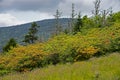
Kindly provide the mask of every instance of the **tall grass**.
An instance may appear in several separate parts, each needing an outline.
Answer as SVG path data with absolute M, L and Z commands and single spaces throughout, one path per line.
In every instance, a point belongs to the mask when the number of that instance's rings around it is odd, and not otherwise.
M 110 56 L 105 56 L 98 58 L 94 58 L 96 57 L 89 59 L 91 60 L 86 61 L 76 62 L 72 64 L 71 63 L 63 64 L 59 64 L 54 66 L 52 65 L 41 69 L 37 69 L 30 72 L 22 73 L 12 73 L 8 75 L 1 77 L 0 80 L 120 80 L 120 55 L 119 53 L 116 53 L 112 54 L 108 55 Z

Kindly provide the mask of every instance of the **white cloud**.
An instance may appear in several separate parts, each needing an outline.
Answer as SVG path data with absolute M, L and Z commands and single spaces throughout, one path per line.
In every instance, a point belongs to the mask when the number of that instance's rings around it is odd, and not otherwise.
M 53 15 L 46 13 L 40 13 L 40 20 L 53 18 L 55 17 L 53 16 L 54 14 Z
M 8 13 L 1 13 L 0 16 L 0 27 L 10 26 L 14 25 L 23 24 L 24 22 L 25 21 L 21 21 L 17 19 L 17 18 L 12 15 Z
M 39 11 L 9 11 L 10 14 L 15 16 L 16 18 L 20 20 L 24 20 L 26 23 L 35 21 L 39 21 L 45 19 L 47 19 L 54 18 L 53 14 L 41 12 Z

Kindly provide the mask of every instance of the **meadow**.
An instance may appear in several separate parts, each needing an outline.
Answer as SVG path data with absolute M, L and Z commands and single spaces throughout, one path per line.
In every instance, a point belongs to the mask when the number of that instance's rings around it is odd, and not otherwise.
M 112 53 L 112 54 L 100 57 L 99 58 L 97 57 L 92 58 L 89 60 L 84 61 L 76 62 L 72 64 L 73 63 L 62 64 L 54 65 L 50 65 L 47 67 L 45 67 L 41 69 L 34 69 L 34 70 L 30 72 L 20 73 L 11 73 L 8 75 L 1 77 L 0 76 L 0 80 L 120 80 L 120 53 Z

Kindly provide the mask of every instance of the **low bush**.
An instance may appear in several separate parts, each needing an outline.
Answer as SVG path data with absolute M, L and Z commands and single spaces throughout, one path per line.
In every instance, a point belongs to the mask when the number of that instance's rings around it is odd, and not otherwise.
M 0 58 L 0 64 L 2 64 L 5 69 L 13 70 L 17 71 L 21 71 L 19 72 L 23 71 L 27 71 L 31 70 L 36 67 L 40 67 L 44 66 L 42 64 L 42 60 L 43 62 L 44 58 L 47 54 L 43 51 L 42 51 L 41 47 L 42 49 L 42 45 L 40 44 L 35 44 L 37 45 L 33 44 L 35 45 L 24 46 L 20 46 L 11 50 L 5 55 L 2 56 L 2 58 Z

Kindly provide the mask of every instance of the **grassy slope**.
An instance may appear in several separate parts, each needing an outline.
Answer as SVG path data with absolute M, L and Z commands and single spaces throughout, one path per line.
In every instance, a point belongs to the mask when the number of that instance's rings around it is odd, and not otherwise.
M 91 59 L 87 61 L 77 62 L 73 64 L 58 65 L 54 66 L 50 66 L 46 68 L 41 69 L 37 69 L 31 72 L 27 72 L 23 74 L 18 74 L 20 73 L 14 74 L 14 73 L 0 78 L 0 80 L 120 80 L 120 54 L 118 53 L 113 53 L 115 54 L 111 54 L 111 55 L 98 58 L 91 58 Z

